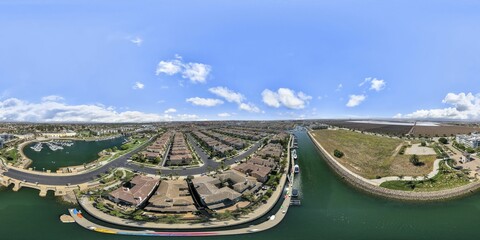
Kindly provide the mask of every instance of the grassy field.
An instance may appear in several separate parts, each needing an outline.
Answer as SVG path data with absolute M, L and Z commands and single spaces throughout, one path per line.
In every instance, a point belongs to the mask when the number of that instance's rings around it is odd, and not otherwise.
M 442 161 L 440 164 L 439 173 L 431 179 L 425 180 L 421 179 L 423 180 L 413 181 L 400 181 L 402 180 L 384 182 L 379 186 L 391 189 L 407 191 L 435 191 L 454 188 L 467 184 L 471 181 L 470 180 L 467 174 L 461 171 L 451 169 Z
M 342 151 L 345 155 L 340 158 L 336 158 L 340 163 L 352 171 L 364 177 L 372 179 L 387 176 L 422 176 L 432 171 L 435 159 L 435 155 L 419 156 L 420 161 L 424 163 L 422 166 L 415 166 L 409 162 L 410 155 L 403 155 L 397 154 L 404 142 L 403 140 L 378 136 L 345 130 L 317 130 L 313 132 L 316 139 L 332 156 L 335 149 Z

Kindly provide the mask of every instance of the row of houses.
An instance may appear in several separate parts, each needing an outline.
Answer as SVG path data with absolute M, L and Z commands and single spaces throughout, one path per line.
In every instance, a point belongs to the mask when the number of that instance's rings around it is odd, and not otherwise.
M 150 160 L 163 159 L 167 153 L 168 148 L 170 145 L 173 134 L 174 133 L 170 131 L 165 133 L 161 136 L 161 137 L 157 139 L 141 153 L 142 155 L 143 153 L 144 157 Z
M 243 140 L 239 138 L 229 136 L 215 132 L 211 131 L 209 132 L 203 132 L 203 133 L 212 137 L 221 142 L 233 147 L 238 150 L 246 147 L 246 142 Z
M 235 149 L 234 148 L 219 141 L 199 131 L 193 131 L 192 133 L 200 143 L 210 150 L 212 153 L 212 155 L 222 157 L 226 155 L 229 151 L 233 151 Z
M 217 131 L 225 134 L 235 136 L 241 138 L 250 140 L 257 141 L 263 138 L 264 137 L 268 136 L 268 134 L 264 132 L 254 131 L 242 129 L 226 128 L 220 128 L 222 129 L 218 129 Z
M 183 213 L 196 211 L 196 207 L 185 180 L 164 180 L 160 181 L 155 178 L 140 175 L 136 175 L 130 182 L 125 184 L 121 187 L 109 193 L 108 198 L 114 202 L 123 205 L 136 208 L 142 208 L 146 211 L 164 213 Z M 235 204 L 242 199 L 242 194 L 252 194 L 258 191 L 262 186 L 256 179 L 234 170 L 229 170 L 215 177 L 207 176 L 203 176 L 193 179 L 192 183 L 195 190 L 199 195 L 203 204 L 210 209 L 215 210 L 231 206 Z
M 181 132 L 177 132 L 174 136 L 172 145 L 169 154 L 167 164 L 169 165 L 173 165 L 177 166 L 182 165 L 186 165 L 190 164 L 193 160 L 192 154 L 186 141 L 184 134 Z

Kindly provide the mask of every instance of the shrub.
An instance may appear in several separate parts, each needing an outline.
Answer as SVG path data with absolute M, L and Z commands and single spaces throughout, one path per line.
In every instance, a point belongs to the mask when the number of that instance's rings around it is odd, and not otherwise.
M 440 137 L 438 141 L 443 144 L 448 144 L 448 141 L 445 137 L 441 137 L 441 139 Z
M 344 156 L 344 153 L 339 150 L 335 149 L 334 152 L 334 156 L 338 158 L 340 158 Z

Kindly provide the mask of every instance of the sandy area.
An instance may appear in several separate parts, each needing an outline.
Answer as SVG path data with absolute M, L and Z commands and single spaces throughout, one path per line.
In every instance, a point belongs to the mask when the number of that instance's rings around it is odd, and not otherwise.
M 412 154 L 421 155 L 436 155 L 435 151 L 432 148 L 428 147 L 424 147 L 419 144 L 414 144 L 410 147 L 409 147 L 405 150 L 405 154 L 408 155 L 414 155 Z

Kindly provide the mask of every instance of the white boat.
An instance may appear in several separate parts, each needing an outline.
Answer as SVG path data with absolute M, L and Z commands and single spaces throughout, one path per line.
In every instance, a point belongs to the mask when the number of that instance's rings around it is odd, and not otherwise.
M 297 174 L 300 172 L 299 165 L 295 165 L 294 168 L 294 173 Z
M 40 152 L 43 148 L 43 144 L 41 142 L 37 142 L 39 143 L 35 144 L 35 146 L 31 147 L 30 148 L 37 152 Z
M 50 150 L 54 151 L 58 150 L 62 150 L 64 149 L 63 147 L 52 143 L 53 142 L 48 142 L 47 145 L 50 149 Z

